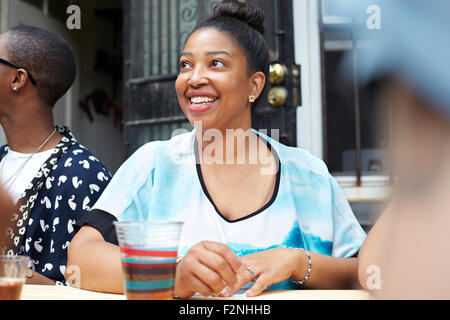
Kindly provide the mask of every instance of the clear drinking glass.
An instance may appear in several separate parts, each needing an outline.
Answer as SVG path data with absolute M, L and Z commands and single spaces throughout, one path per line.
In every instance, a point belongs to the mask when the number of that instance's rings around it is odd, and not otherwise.
M 25 282 L 25 272 L 28 267 L 29 263 L 29 256 L 10 256 L 0 255 L 0 300 L 19 300 L 21 295 L 23 285 Z

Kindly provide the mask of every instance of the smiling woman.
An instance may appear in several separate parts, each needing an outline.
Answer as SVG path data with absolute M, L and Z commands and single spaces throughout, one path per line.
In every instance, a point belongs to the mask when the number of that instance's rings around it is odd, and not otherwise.
M 235 129 L 240 128 L 246 130 L 251 129 L 251 104 L 249 100 L 250 96 L 259 97 L 265 83 L 265 76 L 263 72 L 252 72 L 250 76 L 248 61 L 243 51 L 226 33 L 210 28 L 203 28 L 193 33 L 189 38 L 180 59 L 180 73 L 176 82 L 176 89 L 180 106 L 190 122 L 201 121 L 204 129 L 214 128 L 225 132 L 226 129 Z
M 213 10 L 211 16 L 191 33 L 180 56 L 180 72 L 175 84 L 180 107 L 196 130 L 179 135 L 168 141 L 147 143 L 123 164 L 91 212 L 76 224 L 81 228 L 69 248 L 69 263 L 81 266 L 81 287 L 98 291 L 123 292 L 120 253 L 113 225 L 113 221 L 183 221 L 184 225 L 180 243 L 179 255 L 184 257 L 176 267 L 175 295 L 184 298 L 200 293 L 205 296 L 214 295 L 229 296 L 244 287 L 248 296 L 259 295 L 264 289 L 321 288 L 349 288 L 356 281 L 357 261 L 353 258 L 366 236 L 353 214 L 341 190 L 329 173 L 324 163 L 303 150 L 286 146 L 252 128 L 251 119 L 252 105 L 256 104 L 264 89 L 269 68 L 269 55 L 263 35 L 264 12 L 254 6 L 233 0 L 220 2 Z M 264 170 L 268 166 L 276 170 Z

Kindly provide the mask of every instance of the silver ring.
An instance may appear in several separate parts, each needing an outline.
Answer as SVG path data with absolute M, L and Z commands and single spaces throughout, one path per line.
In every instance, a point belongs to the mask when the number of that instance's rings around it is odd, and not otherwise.
M 257 277 L 257 273 L 256 272 L 251 266 L 247 266 L 246 269 L 248 271 L 252 274 L 252 281 L 255 281 Z

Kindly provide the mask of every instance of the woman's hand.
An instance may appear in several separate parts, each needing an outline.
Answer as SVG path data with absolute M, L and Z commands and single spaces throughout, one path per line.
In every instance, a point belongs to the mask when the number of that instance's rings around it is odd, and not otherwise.
M 237 292 L 242 281 L 238 275 L 247 272 L 238 257 L 226 245 L 219 243 L 204 241 L 193 246 L 178 264 L 176 269 L 175 288 L 175 296 L 181 298 L 186 298 L 190 297 L 197 292 L 206 297 L 215 294 L 219 294 L 226 286 Z
M 290 278 L 298 278 L 297 273 L 303 273 L 303 267 L 306 274 L 307 266 L 307 259 L 305 254 L 301 251 L 297 249 L 287 248 L 276 248 L 251 254 L 241 257 L 240 259 L 244 267 L 244 271 L 239 276 L 240 283 L 236 285 L 237 289 L 231 288 L 226 296 L 230 296 L 236 291 L 249 282 L 253 281 L 253 274 L 245 268 L 248 266 L 252 267 L 256 273 L 256 278 L 252 287 L 246 291 L 246 295 L 250 297 L 256 296 L 262 293 L 269 285 L 283 281 Z

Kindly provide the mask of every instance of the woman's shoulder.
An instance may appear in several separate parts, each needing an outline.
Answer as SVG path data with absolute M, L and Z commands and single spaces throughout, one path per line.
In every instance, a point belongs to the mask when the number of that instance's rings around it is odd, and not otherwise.
M 328 178 L 329 172 L 327 167 L 323 160 L 314 155 L 308 151 L 299 147 L 294 147 L 285 145 L 278 141 L 269 137 L 266 137 L 272 148 L 277 154 L 283 167 L 287 167 L 291 170 L 298 171 L 309 171 L 317 175 Z
M 65 153 L 63 153 L 57 163 L 53 168 L 54 170 L 59 172 L 76 173 L 83 173 L 104 172 L 110 177 L 110 173 L 101 161 L 83 145 L 78 143 L 74 143 Z
M 169 140 L 163 141 L 154 141 L 146 143 L 137 149 L 120 167 L 115 175 L 123 175 L 127 177 L 137 176 L 144 177 L 148 177 L 152 175 L 154 170 L 159 164 L 163 163 L 165 167 L 177 164 L 177 161 L 180 161 L 180 154 L 182 155 L 192 153 L 193 148 L 191 142 L 193 138 L 193 132 L 187 132 L 173 137 Z
M 170 139 L 162 141 L 163 140 L 153 141 L 149 142 L 143 145 L 134 152 L 130 158 L 135 160 L 144 159 L 152 159 L 156 160 L 160 157 L 167 157 L 178 156 L 184 154 L 192 154 L 193 151 L 194 131 L 187 132 L 183 130 L 181 134 L 173 135 Z
M 46 189 L 53 193 L 70 192 L 77 190 L 82 193 L 89 189 L 92 195 L 95 192 L 102 192 L 112 178 L 111 174 L 101 161 L 85 147 L 78 143 L 73 145 L 64 153 L 60 157 L 57 161 L 50 160 L 50 171 L 48 179 L 46 181 Z

